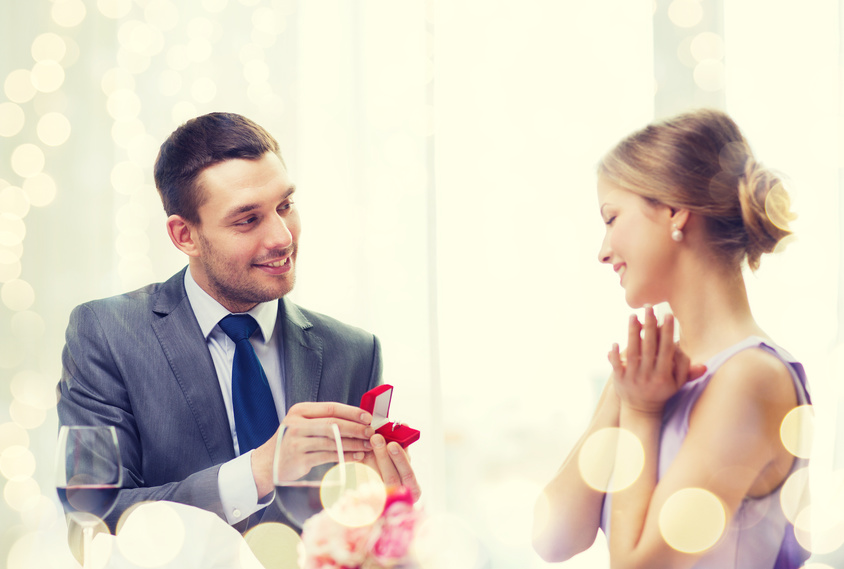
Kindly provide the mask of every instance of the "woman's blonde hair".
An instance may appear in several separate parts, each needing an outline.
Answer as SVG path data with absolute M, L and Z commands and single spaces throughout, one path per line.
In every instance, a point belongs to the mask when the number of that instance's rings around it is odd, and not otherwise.
M 751 270 L 758 268 L 761 255 L 773 251 L 779 241 L 790 234 L 787 223 L 795 217 L 790 212 L 789 198 L 778 176 L 756 161 L 747 142 L 735 122 L 722 111 L 703 109 L 679 115 L 665 121 L 652 124 L 624 139 L 602 159 L 597 173 L 623 188 L 636 193 L 653 203 L 659 203 L 675 209 L 686 209 L 704 218 L 710 245 L 715 253 L 727 263 L 737 266 L 746 258 Z

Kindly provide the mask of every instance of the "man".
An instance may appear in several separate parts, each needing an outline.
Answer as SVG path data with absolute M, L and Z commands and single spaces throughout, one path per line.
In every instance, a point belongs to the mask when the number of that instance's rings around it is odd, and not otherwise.
M 58 412 L 61 425 L 113 425 L 117 430 L 124 470 L 123 486 L 116 506 L 105 521 L 113 531 L 121 514 L 131 505 L 146 500 L 172 500 L 210 510 L 243 532 L 261 519 L 279 519 L 280 512 L 266 507 L 273 499 L 272 467 L 280 420 L 285 429 L 280 459 L 282 477 L 293 481 L 336 454 L 331 424 L 338 425 L 348 460 L 362 460 L 378 469 L 387 484 L 405 484 L 418 499 L 420 490 L 403 448 L 372 432 L 370 415 L 357 407 L 363 394 L 381 381 L 380 344 L 372 334 L 298 307 L 284 297 L 294 287 L 300 220 L 294 201 L 294 189 L 274 138 L 256 123 L 236 114 L 214 113 L 189 120 L 162 144 L 155 166 L 155 179 L 167 216 L 167 231 L 174 245 L 188 256 L 189 266 L 167 280 L 124 295 L 82 304 L 72 312 L 66 335 Z M 245 332 L 232 332 L 232 322 L 246 325 Z

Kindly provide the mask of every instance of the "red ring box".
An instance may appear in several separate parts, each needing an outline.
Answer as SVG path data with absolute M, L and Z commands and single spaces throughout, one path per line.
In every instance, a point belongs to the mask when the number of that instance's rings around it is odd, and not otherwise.
M 394 423 L 388 419 L 390 405 L 394 386 L 383 384 L 365 393 L 362 397 L 360 407 L 371 414 L 373 418 L 371 425 L 377 432 L 383 436 L 388 443 L 393 441 L 397 442 L 405 448 L 420 438 L 420 431 L 406 425 Z

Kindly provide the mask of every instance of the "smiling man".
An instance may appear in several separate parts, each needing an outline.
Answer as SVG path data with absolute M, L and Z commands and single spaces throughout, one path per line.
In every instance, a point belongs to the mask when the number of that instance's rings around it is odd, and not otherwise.
M 166 227 L 172 243 L 188 257 L 188 266 L 169 279 L 126 294 L 83 304 L 72 312 L 66 335 L 58 410 L 61 425 L 113 425 L 117 430 L 124 470 L 123 486 L 116 505 L 105 521 L 113 531 L 120 516 L 132 505 L 147 500 L 172 500 L 210 510 L 243 532 L 261 521 L 285 521 L 273 501 L 272 466 L 280 424 L 286 427 L 279 456 L 282 478 L 294 480 L 336 455 L 331 424 L 338 425 L 348 460 L 364 461 L 378 469 L 387 484 L 406 484 L 418 499 L 420 490 L 403 448 L 372 432 L 370 415 L 357 408 L 363 394 L 381 381 L 380 343 L 372 334 L 296 306 L 285 297 L 294 286 L 301 223 L 295 204 L 295 189 L 274 138 L 256 123 L 237 114 L 213 113 L 187 121 L 163 143 L 155 165 L 155 181 L 168 217 Z

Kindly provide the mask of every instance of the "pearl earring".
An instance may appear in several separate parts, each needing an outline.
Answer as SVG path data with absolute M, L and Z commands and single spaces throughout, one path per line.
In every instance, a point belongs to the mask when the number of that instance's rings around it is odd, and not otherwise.
M 684 235 L 682 231 L 678 228 L 676 224 L 672 224 L 673 230 L 671 233 L 671 238 L 676 242 L 681 242 L 683 239 Z

